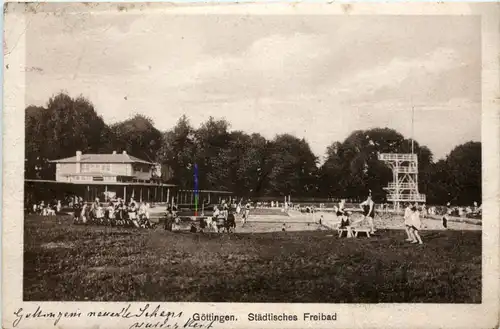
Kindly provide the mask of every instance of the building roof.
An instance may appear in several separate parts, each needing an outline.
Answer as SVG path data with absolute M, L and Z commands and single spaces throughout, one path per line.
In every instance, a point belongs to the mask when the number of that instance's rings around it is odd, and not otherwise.
M 68 173 L 62 174 L 60 175 L 66 177 L 71 176 L 99 176 L 108 177 L 123 176 L 127 176 L 125 175 L 119 175 L 107 172 L 99 172 L 95 171 L 97 172 L 90 172 L 72 173 Z M 129 176 L 132 177 L 134 176 Z
M 177 186 L 173 184 L 159 183 L 151 183 L 129 182 L 113 182 L 91 181 L 74 181 L 70 182 L 62 181 L 49 180 L 31 179 L 24 179 L 25 183 L 33 183 L 31 184 L 38 183 L 52 184 L 63 185 L 101 185 L 105 186 L 106 185 L 111 186 L 115 185 L 122 186 L 149 186 L 153 187 L 155 186 L 172 187 Z
M 130 155 L 121 153 L 111 154 L 92 154 L 82 154 L 80 158 L 80 163 L 134 163 L 153 164 L 152 162 L 146 161 Z M 77 156 L 70 157 L 56 160 L 49 161 L 55 163 L 77 163 Z

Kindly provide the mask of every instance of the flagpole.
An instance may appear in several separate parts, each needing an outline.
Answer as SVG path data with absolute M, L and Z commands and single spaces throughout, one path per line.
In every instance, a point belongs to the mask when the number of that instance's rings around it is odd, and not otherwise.
M 412 126 L 411 131 L 411 153 L 414 154 L 414 106 L 412 106 L 412 118 L 411 122 Z

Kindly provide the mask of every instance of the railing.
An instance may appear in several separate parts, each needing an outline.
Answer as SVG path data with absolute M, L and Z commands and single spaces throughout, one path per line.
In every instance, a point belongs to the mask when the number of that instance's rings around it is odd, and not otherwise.
M 387 196 L 387 200 L 390 201 L 404 201 L 421 202 L 425 202 L 427 197 L 423 194 L 388 194 Z
M 392 169 L 396 172 L 401 173 L 418 173 L 418 167 L 414 166 L 401 166 L 397 168 Z
M 382 161 L 417 161 L 417 155 L 415 154 L 392 153 L 391 153 L 380 153 L 382 154 L 378 154 L 378 159 Z
M 417 187 L 417 183 L 399 183 L 399 185 L 395 183 L 389 183 L 387 187 L 384 189 L 397 189 L 395 188 L 404 189 L 416 189 Z

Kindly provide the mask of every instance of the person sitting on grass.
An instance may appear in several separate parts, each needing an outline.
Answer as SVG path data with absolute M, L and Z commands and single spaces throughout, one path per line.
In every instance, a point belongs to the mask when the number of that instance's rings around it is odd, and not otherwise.
M 419 231 L 421 227 L 421 223 L 420 216 L 418 209 L 415 206 L 411 208 L 412 212 L 411 217 L 411 230 L 412 234 L 416 239 L 410 243 L 414 244 L 419 243 L 419 244 L 423 244 L 423 242 L 419 234 Z

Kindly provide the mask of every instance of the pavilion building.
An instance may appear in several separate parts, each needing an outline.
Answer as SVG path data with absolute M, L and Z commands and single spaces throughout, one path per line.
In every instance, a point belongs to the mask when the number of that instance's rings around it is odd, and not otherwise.
M 170 172 L 161 169 L 161 165 L 138 158 L 124 152 L 120 153 L 114 152 L 110 154 L 84 154 L 78 150 L 75 156 L 49 161 L 56 164 L 55 180 L 25 179 L 25 198 L 37 200 L 47 200 L 51 198 L 63 199 L 69 196 L 78 196 L 89 202 L 98 198 L 102 201 L 113 198 L 120 198 L 128 201 L 131 197 L 138 201 L 143 201 L 153 203 L 164 203 L 171 202 L 173 198 L 176 203 L 192 202 L 194 198 L 194 190 L 179 190 L 176 185 L 164 183 L 169 179 Z M 223 195 L 230 195 L 230 192 L 222 191 L 202 191 L 198 191 L 201 200 L 205 200 Z

